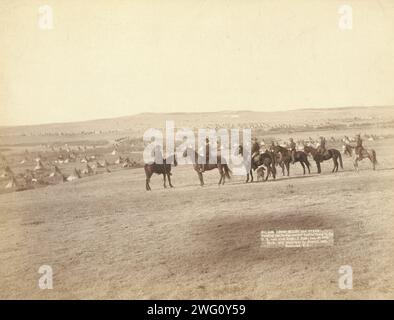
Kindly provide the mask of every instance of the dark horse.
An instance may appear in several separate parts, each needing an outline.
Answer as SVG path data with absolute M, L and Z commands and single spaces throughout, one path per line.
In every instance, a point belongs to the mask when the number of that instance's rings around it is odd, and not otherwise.
M 290 168 L 290 163 L 292 159 L 291 151 L 284 147 L 280 146 L 274 146 L 273 149 L 275 153 L 280 155 L 278 163 L 281 167 L 283 176 L 285 175 L 285 171 L 284 168 L 286 167 L 287 172 L 287 176 L 289 176 Z M 303 173 L 305 176 L 306 172 L 305 167 L 306 166 L 308 170 L 308 173 L 310 173 L 310 164 L 306 153 L 302 151 L 296 151 L 294 155 L 294 162 L 300 162 L 301 165 L 303 169 Z
M 276 179 L 275 157 L 271 152 L 267 151 L 263 153 L 254 153 L 252 156 L 250 169 L 248 173 L 247 172 L 247 177 L 245 182 L 248 183 L 249 181 L 249 175 L 251 178 L 250 182 L 253 182 L 254 178 L 253 177 L 253 173 L 251 173 L 260 167 L 264 165 L 267 169 L 267 174 L 265 180 L 266 182 L 268 178 L 271 173 L 274 179 Z M 243 156 L 243 147 L 241 144 L 239 147 L 239 154 Z M 246 166 L 244 167 L 250 167 L 248 166 L 244 165 Z
M 203 186 L 204 184 L 202 172 L 207 171 L 217 168 L 220 174 L 220 179 L 218 183 L 220 185 L 224 185 L 226 177 L 230 179 L 232 173 L 224 158 L 222 158 L 219 151 L 217 154 L 217 163 L 204 163 L 204 159 L 192 148 L 186 148 L 183 154 L 183 157 L 191 156 L 192 155 L 191 159 L 193 163 L 193 168 L 197 173 L 200 181 L 200 185 Z
M 311 146 L 308 146 L 304 145 L 304 151 L 308 154 L 310 153 L 316 163 L 318 173 L 321 173 L 321 167 L 320 163 L 326 160 L 328 160 L 332 158 L 334 165 L 332 172 L 338 172 L 338 160 L 341 167 L 341 169 L 343 169 L 343 165 L 341 153 L 336 149 L 331 149 L 327 150 L 324 154 L 319 153 L 317 149 Z
M 155 173 L 158 174 L 162 174 L 163 176 L 164 183 L 163 185 L 165 189 L 166 187 L 166 176 L 168 177 L 168 181 L 171 188 L 173 187 L 170 176 L 172 175 L 171 172 L 171 162 L 175 166 L 177 166 L 177 161 L 176 156 L 175 154 L 165 159 L 163 159 L 163 164 L 151 163 L 153 164 L 145 164 L 144 167 L 145 172 L 146 176 L 146 190 L 150 192 L 151 188 L 149 184 L 151 176 Z M 171 160 L 172 156 L 173 157 L 173 161 Z

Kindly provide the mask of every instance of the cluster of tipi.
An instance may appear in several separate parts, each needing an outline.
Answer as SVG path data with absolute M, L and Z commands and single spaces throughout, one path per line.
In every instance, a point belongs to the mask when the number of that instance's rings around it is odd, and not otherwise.
M 81 163 L 85 163 L 85 168 L 81 170 L 74 167 L 73 172 L 69 175 L 65 175 L 58 166 L 60 164 L 65 164 L 77 161 L 76 153 L 66 146 L 66 149 L 60 148 L 56 151 L 52 145 L 51 151 L 56 152 L 57 158 L 56 160 L 52 162 L 53 169 L 45 166 L 40 154 L 35 159 L 36 165 L 32 170 L 27 168 L 23 174 L 16 175 L 7 163 L 6 158 L 2 155 L 0 155 L 0 159 L 3 167 L 3 171 L 0 176 L 0 178 L 6 178 L 8 181 L 5 186 L 6 189 L 17 189 L 24 186 L 30 186 L 36 184 L 49 184 L 44 181 L 44 178 L 50 178 L 51 182 L 57 183 L 71 181 L 79 179 L 84 175 L 92 175 L 96 174 L 98 169 L 103 169 L 100 171 L 110 173 L 110 163 L 106 160 L 100 163 L 94 155 L 88 156 L 86 154 L 86 145 L 84 148 L 84 156 L 80 160 Z M 124 168 L 129 168 L 139 165 L 134 161 L 132 161 L 127 157 L 123 159 L 120 155 L 114 163 L 116 165 L 120 165 Z M 20 164 L 25 164 L 29 162 L 30 154 L 26 149 L 24 157 L 20 162 Z M 115 155 L 118 153 L 116 144 L 111 154 L 111 155 Z M 82 151 L 82 147 L 78 147 L 78 151 Z M 18 182 L 18 177 L 23 179 Z

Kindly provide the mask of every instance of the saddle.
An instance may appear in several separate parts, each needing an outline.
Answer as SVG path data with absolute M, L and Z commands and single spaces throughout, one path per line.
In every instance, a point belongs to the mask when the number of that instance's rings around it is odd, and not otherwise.
M 356 146 L 355 149 L 355 153 L 358 154 L 362 154 L 365 150 L 363 146 Z
M 365 148 L 361 146 L 362 147 L 356 147 L 355 150 L 356 155 L 360 157 L 368 157 L 368 153 L 366 149 Z

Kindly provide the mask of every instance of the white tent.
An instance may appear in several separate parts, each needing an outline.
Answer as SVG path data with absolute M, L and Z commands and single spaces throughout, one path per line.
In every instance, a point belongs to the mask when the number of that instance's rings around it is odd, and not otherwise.
M 16 178 L 15 180 L 15 177 L 12 177 L 10 181 L 9 181 L 5 187 L 7 189 L 15 188 L 19 186 L 18 185 Z

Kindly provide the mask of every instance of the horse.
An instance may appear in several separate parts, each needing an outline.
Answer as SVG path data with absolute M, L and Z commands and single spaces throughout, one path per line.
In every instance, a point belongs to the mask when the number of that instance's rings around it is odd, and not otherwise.
M 344 144 L 343 149 L 344 147 L 344 154 L 347 155 L 351 156 L 353 159 L 353 164 L 356 171 L 358 171 L 359 170 L 358 165 L 358 161 L 360 161 L 366 158 L 367 158 L 371 161 L 373 170 L 375 170 L 378 162 L 377 163 L 376 153 L 374 149 L 368 149 L 362 148 L 361 151 L 357 155 L 356 151 L 356 147 L 349 144 Z
M 321 173 L 321 167 L 320 163 L 327 160 L 332 159 L 333 161 L 334 166 L 332 172 L 338 172 L 338 160 L 341 167 L 341 169 L 343 169 L 343 165 L 341 153 L 336 149 L 329 149 L 323 154 L 319 153 L 317 149 L 311 146 L 304 145 L 304 150 L 306 154 L 311 154 L 315 162 L 317 167 L 318 173 Z
M 208 171 L 217 168 L 219 172 L 220 176 L 220 181 L 219 179 L 218 185 L 224 185 L 225 181 L 225 178 L 231 179 L 231 174 L 232 172 L 226 162 L 221 160 L 225 160 L 224 158 L 222 159 L 220 152 L 218 152 L 217 157 L 217 163 L 204 163 L 204 160 L 201 155 L 197 153 L 194 149 L 190 148 L 186 148 L 183 153 L 183 157 L 186 157 L 191 154 L 195 156 L 192 159 L 194 169 L 197 173 L 199 178 L 200 184 L 202 187 L 204 185 L 203 174 L 204 171 Z
M 177 162 L 176 155 L 174 154 L 165 159 L 163 159 L 163 163 L 161 164 L 153 163 L 144 165 L 144 168 L 146 176 L 146 190 L 150 192 L 151 188 L 149 184 L 151 176 L 155 173 L 158 174 L 163 174 L 163 178 L 164 182 L 163 186 L 166 188 L 166 177 L 168 177 L 169 186 L 173 189 L 173 185 L 172 185 L 170 176 L 172 175 L 171 172 L 171 165 L 177 166 Z M 173 156 L 173 160 L 172 162 L 172 158 Z
M 292 159 L 291 151 L 284 147 L 280 146 L 274 146 L 273 149 L 274 153 L 281 155 L 278 159 L 278 164 L 282 169 L 282 173 L 284 177 L 285 173 L 285 167 L 287 171 L 287 176 L 289 176 L 290 170 L 290 163 Z M 294 163 L 299 161 L 303 169 L 303 173 L 305 176 L 306 172 L 305 168 L 306 166 L 310 175 L 310 164 L 306 153 L 302 151 L 295 151 L 294 158 Z
M 263 166 L 267 167 L 267 173 L 266 177 L 264 181 L 267 181 L 268 178 L 271 173 L 274 179 L 276 179 L 275 157 L 274 156 L 271 152 L 267 151 L 263 153 L 256 153 L 252 155 L 251 164 L 249 172 L 247 173 L 247 177 L 245 183 L 249 182 L 249 176 L 251 177 L 251 181 L 250 182 L 253 182 L 254 178 L 253 177 L 253 171 L 257 170 Z M 243 156 L 243 147 L 241 144 L 239 147 L 239 154 Z M 260 169 L 258 175 L 264 175 L 264 171 Z

